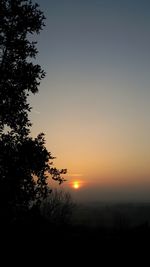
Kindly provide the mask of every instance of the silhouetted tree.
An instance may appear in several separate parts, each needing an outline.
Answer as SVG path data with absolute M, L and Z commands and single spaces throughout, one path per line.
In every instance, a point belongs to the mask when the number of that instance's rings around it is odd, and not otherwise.
M 41 204 L 41 212 L 44 217 L 53 224 L 54 224 L 58 226 L 66 224 L 69 224 L 71 221 L 72 212 L 75 205 L 72 200 L 70 193 L 62 190 L 54 189 L 44 200 Z
M 26 211 L 33 205 L 38 205 L 41 199 L 46 197 L 48 191 L 47 180 L 49 172 L 53 179 L 60 183 L 64 180 L 61 176 L 67 170 L 58 170 L 52 167 L 50 160 L 54 159 L 45 147 L 44 135 L 40 134 L 34 139 L 29 136 L 30 132 L 31 123 L 28 117 L 31 108 L 27 100 L 30 92 L 34 94 L 38 92 L 38 87 L 42 78 L 44 78 L 45 73 L 40 66 L 32 62 L 37 54 L 36 42 L 33 39 L 32 34 L 38 34 L 43 27 L 45 17 L 39 8 L 38 4 L 34 4 L 29 0 L 0 0 L 0 213 L 3 219 L 10 221 Z

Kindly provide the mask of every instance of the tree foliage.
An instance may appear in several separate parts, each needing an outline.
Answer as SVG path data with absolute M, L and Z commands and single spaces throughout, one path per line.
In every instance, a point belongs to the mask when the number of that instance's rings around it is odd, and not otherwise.
M 19 211 L 28 210 L 32 203 L 38 204 L 42 198 L 46 197 L 48 191 L 47 180 L 49 174 L 51 174 L 52 178 L 60 183 L 65 179 L 60 175 L 66 173 L 66 170 L 59 170 L 53 167 L 51 160 L 55 158 L 47 150 L 45 146 L 44 134 L 39 134 L 35 139 L 30 136 L 30 130 L 31 124 L 28 115 L 31 110 L 28 100 L 29 93 L 37 93 L 42 78 L 44 78 L 45 74 L 40 65 L 33 63 L 33 59 L 36 58 L 37 52 L 36 43 L 33 39 L 33 34 L 39 34 L 43 27 L 45 18 L 42 12 L 39 8 L 38 4 L 34 4 L 29 0 L 0 0 L 0 154 L 0 211 L 2 216 L 11 219 L 18 215 Z
M 23 134 L 27 131 L 27 127 L 31 125 L 28 118 L 28 113 L 31 109 L 27 100 L 29 92 L 35 93 L 38 92 L 38 88 L 40 81 L 46 75 L 39 65 L 32 63 L 31 59 L 36 57 L 37 53 L 36 42 L 29 40 L 29 34 L 39 33 L 44 25 L 44 16 L 37 4 L 32 5 L 31 1 L 25 0 L 1 0 L 0 3 L 0 74 L 0 114 L 1 130 L 3 130 L 5 124 L 15 131 Z

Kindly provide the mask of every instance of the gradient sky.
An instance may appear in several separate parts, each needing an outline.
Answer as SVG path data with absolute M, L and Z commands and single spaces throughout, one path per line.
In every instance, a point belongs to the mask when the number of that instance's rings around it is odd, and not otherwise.
M 42 82 L 38 94 L 29 99 L 33 107 L 31 118 L 33 123 L 32 134 L 36 135 L 41 131 L 46 134 L 46 144 L 48 149 L 57 158 L 54 162 L 57 168 L 68 168 L 67 182 L 63 186 L 69 187 L 72 180 L 78 180 L 82 182 L 81 188 L 75 192 L 77 198 L 92 199 L 96 200 L 103 195 L 105 199 L 110 199 L 111 194 L 117 196 L 124 195 L 124 199 L 145 199 L 150 199 L 150 72 L 150 0 L 37 0 L 46 17 L 46 25 L 37 40 L 39 53 L 37 59 L 38 63 L 45 69 L 47 76 Z

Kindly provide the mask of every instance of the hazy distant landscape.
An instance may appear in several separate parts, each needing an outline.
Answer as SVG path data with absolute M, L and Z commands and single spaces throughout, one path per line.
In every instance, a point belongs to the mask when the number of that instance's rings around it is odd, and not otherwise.
M 94 228 L 98 227 L 120 229 L 130 228 L 146 224 L 150 226 L 150 203 L 117 203 L 111 204 L 113 203 L 90 202 L 92 203 L 82 204 L 78 204 L 75 208 L 73 212 L 73 224 L 76 225 L 82 225 Z

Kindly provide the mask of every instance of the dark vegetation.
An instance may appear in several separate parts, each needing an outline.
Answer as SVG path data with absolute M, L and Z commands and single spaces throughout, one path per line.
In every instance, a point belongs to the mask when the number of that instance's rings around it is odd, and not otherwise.
M 44 134 L 40 133 L 36 138 L 31 138 L 30 133 L 31 123 L 28 117 L 31 108 L 28 102 L 28 97 L 30 93 L 34 94 L 38 92 L 38 87 L 42 78 L 44 78 L 45 73 L 38 64 L 34 64 L 33 60 L 36 56 L 37 52 L 36 43 L 33 39 L 32 35 L 40 32 L 44 25 L 44 15 L 40 10 L 38 5 L 26 0 L 1 0 L 0 3 L 0 154 L 0 207 L 1 223 L 5 224 L 14 224 L 21 220 L 30 214 L 32 210 L 39 209 L 40 203 L 50 192 L 47 183 L 48 175 L 60 183 L 64 181 L 60 174 L 66 173 L 66 170 L 59 170 L 54 167 L 51 162 L 54 158 L 47 150 L 45 146 Z
M 54 158 L 47 150 L 45 146 L 44 134 L 42 132 L 35 138 L 30 137 L 31 123 L 28 118 L 31 108 L 27 100 L 30 93 L 36 94 L 41 80 L 46 75 L 39 65 L 35 64 L 31 61 L 37 56 L 36 42 L 30 40 L 29 35 L 38 34 L 43 27 L 45 19 L 37 4 L 33 4 L 28 0 L 0 0 L 0 221 L 1 225 L 0 230 L 1 244 L 5 252 L 13 251 L 13 256 L 22 254 L 22 261 L 28 254 L 38 258 L 50 252 L 56 251 L 58 256 L 64 253 L 71 253 L 74 261 L 86 250 L 86 257 L 93 251 L 98 251 L 98 256 L 102 258 L 103 252 L 116 248 L 118 252 L 125 251 L 142 244 L 146 245 L 150 240 L 150 205 L 132 205 L 100 206 L 96 204 L 93 206 L 82 206 L 74 205 L 69 194 L 61 191 L 51 191 L 47 183 L 48 176 L 60 183 L 64 181 L 62 174 L 66 173 L 66 169 L 60 170 L 56 169 L 51 162 Z M 32 253 L 34 248 L 37 254 Z

